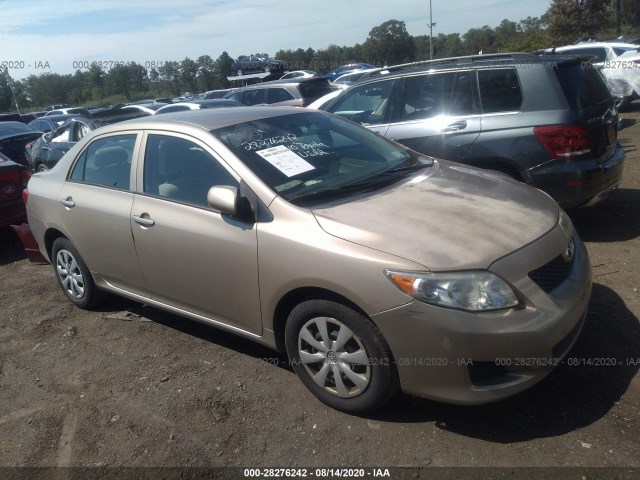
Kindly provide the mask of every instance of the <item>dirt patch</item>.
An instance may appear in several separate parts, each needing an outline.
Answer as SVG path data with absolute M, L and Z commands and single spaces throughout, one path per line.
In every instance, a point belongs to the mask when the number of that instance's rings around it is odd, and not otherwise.
M 624 112 L 620 140 L 627 152 L 624 181 L 606 202 L 594 208 L 570 213 L 589 250 L 596 279 L 587 324 L 572 353 L 573 365 L 564 364 L 535 388 L 501 403 L 475 407 L 458 407 L 400 396 L 371 418 L 354 417 L 327 408 L 308 393 L 281 356 L 243 339 L 140 304 L 113 297 L 94 312 L 81 311 L 69 304 L 55 283 L 50 265 L 29 264 L 11 230 L 0 231 L 0 466 L 309 466 L 415 466 L 429 468 L 440 466 L 640 466 L 640 383 L 637 372 L 640 359 L 640 281 L 640 101 Z M 614 366 L 594 359 L 617 359 Z

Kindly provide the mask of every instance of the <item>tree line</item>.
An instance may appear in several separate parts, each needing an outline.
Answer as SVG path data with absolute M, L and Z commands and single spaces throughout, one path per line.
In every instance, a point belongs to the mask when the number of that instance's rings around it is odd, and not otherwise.
M 405 21 L 389 20 L 371 29 L 367 38 L 362 44 L 347 46 L 330 45 L 324 49 L 302 48 L 276 51 L 275 58 L 287 62 L 290 70 L 305 69 L 326 73 L 341 65 L 355 61 L 362 61 L 377 66 L 392 65 L 429 59 L 433 47 L 433 59 L 464 55 L 513 51 L 529 51 L 572 43 L 580 37 L 612 38 L 619 34 L 639 35 L 640 19 L 640 3 L 636 0 L 553 0 L 547 12 L 540 17 L 528 17 L 517 22 L 504 19 L 495 27 L 472 28 L 465 33 L 439 34 L 429 39 L 428 35 L 411 36 L 407 31 Z M 66 103 L 74 105 L 95 106 L 139 100 L 145 98 L 174 97 L 188 92 L 193 93 L 230 87 L 227 77 L 234 74 L 231 68 L 233 60 L 225 50 L 216 60 L 206 54 L 193 60 L 188 57 L 180 61 L 168 61 L 147 67 L 134 62 L 112 66 L 108 70 L 97 64 L 89 65 L 87 69 L 79 69 L 73 74 L 42 73 L 17 81 L 12 80 L 7 69 L 0 69 L 0 111 L 15 111 L 16 102 L 22 110 L 38 110 L 49 104 Z

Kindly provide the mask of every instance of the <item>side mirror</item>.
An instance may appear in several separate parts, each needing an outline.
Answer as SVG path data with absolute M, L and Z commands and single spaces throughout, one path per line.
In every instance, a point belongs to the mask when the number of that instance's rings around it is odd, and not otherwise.
M 216 210 L 220 211 L 221 213 L 233 216 L 237 214 L 238 210 L 238 202 L 239 196 L 237 188 L 232 186 L 215 186 L 210 188 L 207 194 L 207 201 L 209 205 Z

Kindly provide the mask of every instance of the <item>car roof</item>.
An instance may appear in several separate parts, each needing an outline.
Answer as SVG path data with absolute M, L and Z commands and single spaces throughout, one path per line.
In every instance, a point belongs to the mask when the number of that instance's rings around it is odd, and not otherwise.
M 233 107 L 223 107 L 215 109 L 205 109 L 174 112 L 156 116 L 148 116 L 101 127 L 100 132 L 105 133 L 110 133 L 119 131 L 139 129 L 158 129 L 171 130 L 171 126 L 178 124 L 194 126 L 208 131 L 240 123 L 261 119 L 293 114 L 308 113 L 310 110 L 292 107 L 246 107 L 241 108 Z
M 289 78 L 282 80 L 282 79 L 258 83 L 244 87 L 239 88 L 243 88 L 259 87 L 265 85 L 272 85 L 293 84 L 297 84 L 311 82 L 328 82 L 328 79 L 324 77 L 295 77 L 293 78 Z

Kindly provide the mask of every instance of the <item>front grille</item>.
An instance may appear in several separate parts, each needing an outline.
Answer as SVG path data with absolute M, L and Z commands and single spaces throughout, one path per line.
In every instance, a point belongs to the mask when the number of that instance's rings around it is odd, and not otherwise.
M 569 276 L 572 270 L 575 259 L 575 255 L 569 262 L 565 261 L 561 254 L 546 264 L 528 273 L 528 275 L 542 290 L 548 293 L 554 290 L 562 284 Z

